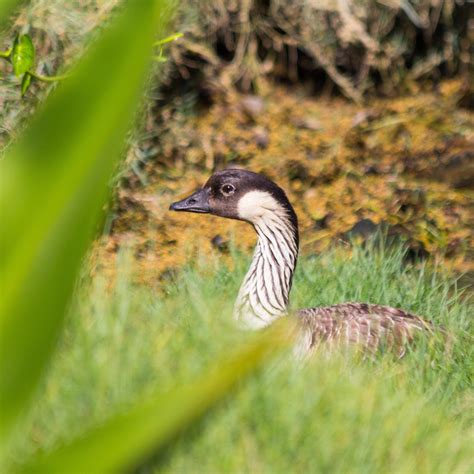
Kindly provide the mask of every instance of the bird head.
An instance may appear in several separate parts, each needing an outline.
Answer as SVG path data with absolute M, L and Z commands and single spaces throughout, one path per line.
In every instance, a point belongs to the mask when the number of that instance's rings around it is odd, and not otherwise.
M 276 215 L 283 215 L 288 217 L 293 224 L 297 225 L 296 215 L 284 191 L 275 183 L 263 175 L 241 169 L 227 169 L 215 173 L 211 176 L 202 188 L 180 201 L 171 204 L 170 210 L 184 212 L 207 213 L 222 217 L 241 220 L 256 224 L 263 219 L 271 219 Z

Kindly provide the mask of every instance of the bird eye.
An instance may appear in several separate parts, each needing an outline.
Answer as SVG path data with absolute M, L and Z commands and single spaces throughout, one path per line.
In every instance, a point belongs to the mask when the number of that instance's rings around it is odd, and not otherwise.
M 235 191 L 235 187 L 233 185 L 229 184 L 224 184 L 221 188 L 221 192 L 225 195 L 229 195 L 233 193 Z

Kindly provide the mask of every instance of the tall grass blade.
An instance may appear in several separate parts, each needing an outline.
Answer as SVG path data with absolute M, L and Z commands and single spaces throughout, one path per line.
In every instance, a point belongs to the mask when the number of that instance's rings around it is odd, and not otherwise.
M 29 3 L 29 0 L 0 0 L 0 29 L 4 27 L 7 23 L 16 8 L 23 4 Z
M 289 342 L 288 334 L 291 329 L 290 321 L 280 320 L 226 362 L 218 364 L 197 382 L 191 385 L 176 389 L 166 394 L 159 394 L 136 405 L 126 413 L 117 415 L 100 426 L 57 450 L 35 458 L 20 468 L 18 472 L 66 472 L 70 473 L 117 472 L 133 468 L 147 456 L 160 453 L 179 434 L 188 428 L 233 389 L 240 380 L 254 372 L 267 359 L 285 346 Z
M 107 192 L 108 182 L 117 163 L 126 130 L 133 118 L 150 62 L 153 38 L 164 25 L 169 11 L 166 0 L 146 0 L 137 2 L 126 2 L 126 7 L 76 69 L 73 75 L 61 85 L 32 123 L 22 138 L 0 162 L 0 205 L 2 224 L 0 230 L 0 287 L 2 291 L 0 302 L 0 384 L 1 418 L 0 439 L 6 435 L 27 405 L 50 358 L 60 331 L 79 267 L 97 223 Z

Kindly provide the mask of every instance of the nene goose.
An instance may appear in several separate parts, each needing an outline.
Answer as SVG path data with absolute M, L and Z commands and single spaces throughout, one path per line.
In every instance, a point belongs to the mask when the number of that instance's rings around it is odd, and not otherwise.
M 262 175 L 240 169 L 229 169 L 214 173 L 202 188 L 183 200 L 171 204 L 170 210 L 197 213 L 209 213 L 217 216 L 245 221 L 252 224 L 259 238 L 251 265 L 240 289 L 234 308 L 234 317 L 247 327 L 255 329 L 265 327 L 281 316 L 286 315 L 293 275 L 297 261 L 299 238 L 297 216 L 284 191 L 276 184 Z M 381 346 L 392 348 L 399 356 L 403 355 L 407 344 L 412 341 L 416 333 L 423 331 L 431 332 L 431 324 L 419 317 L 401 310 L 376 304 L 356 303 L 344 303 L 331 306 L 302 309 L 295 313 L 301 328 L 297 352 L 304 355 L 324 341 L 333 344 L 342 343 L 359 346 L 372 352 Z

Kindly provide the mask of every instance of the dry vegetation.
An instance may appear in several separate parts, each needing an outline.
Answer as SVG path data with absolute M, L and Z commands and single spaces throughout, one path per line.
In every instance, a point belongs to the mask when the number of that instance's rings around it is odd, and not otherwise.
M 295 83 L 307 79 L 316 89 L 336 87 L 343 94 L 357 102 L 372 91 L 391 93 L 413 89 L 415 81 L 424 78 L 439 78 L 440 74 L 466 73 L 469 61 L 468 2 L 449 0 L 421 0 L 414 2 L 406 0 L 300 0 L 289 2 L 282 0 L 217 0 L 210 2 L 184 2 L 182 17 L 186 39 L 174 47 L 173 61 L 183 76 L 190 78 L 197 69 L 206 87 L 211 90 L 226 91 L 236 83 L 243 91 L 258 91 L 262 76 L 269 75 Z

